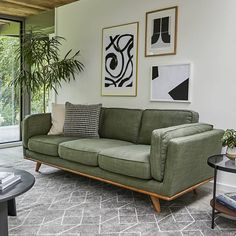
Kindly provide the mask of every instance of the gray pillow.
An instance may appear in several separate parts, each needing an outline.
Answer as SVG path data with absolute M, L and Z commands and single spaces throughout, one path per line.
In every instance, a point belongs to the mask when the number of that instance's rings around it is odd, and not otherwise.
M 98 138 L 99 136 L 98 132 L 99 126 L 100 111 L 101 111 L 102 104 L 83 105 L 81 104 L 72 104 L 66 101 L 65 106 L 65 114 L 64 131 L 64 135 L 67 136 L 76 136 L 85 138 L 88 137 Z

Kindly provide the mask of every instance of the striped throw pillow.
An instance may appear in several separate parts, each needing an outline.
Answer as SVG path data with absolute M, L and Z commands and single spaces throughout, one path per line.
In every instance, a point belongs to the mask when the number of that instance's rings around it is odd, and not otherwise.
M 98 132 L 99 126 L 100 111 L 101 111 L 102 104 L 83 105 L 81 104 L 72 104 L 68 102 L 66 102 L 65 107 L 65 114 L 64 131 L 64 135 L 67 136 L 76 136 L 85 138 L 88 137 L 98 138 L 99 136 Z

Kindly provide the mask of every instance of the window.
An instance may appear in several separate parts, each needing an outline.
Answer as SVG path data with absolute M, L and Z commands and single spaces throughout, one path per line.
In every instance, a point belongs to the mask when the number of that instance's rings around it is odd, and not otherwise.
M 12 21 L 10 20 L 0 19 L 0 143 L 4 143 L 18 141 L 20 140 L 20 125 L 21 116 L 20 95 L 20 91 L 17 91 L 11 83 L 14 77 L 15 72 L 20 68 L 20 62 L 16 60 L 16 54 L 15 50 L 20 46 L 21 41 L 20 36 L 21 26 L 21 22 Z

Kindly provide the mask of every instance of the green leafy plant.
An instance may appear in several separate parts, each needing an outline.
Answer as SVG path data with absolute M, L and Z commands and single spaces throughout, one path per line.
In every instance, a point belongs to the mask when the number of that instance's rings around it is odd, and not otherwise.
M 60 52 L 60 48 L 62 45 L 61 41 L 66 39 L 58 36 L 50 38 L 44 33 L 40 31 L 36 31 L 30 30 L 25 33 L 24 36 L 22 45 L 16 51 L 18 56 L 16 60 L 21 60 L 21 55 L 23 59 L 21 70 L 19 70 L 14 79 L 12 83 L 16 86 L 21 88 L 29 93 L 35 93 L 41 89 L 43 89 L 43 93 L 44 113 L 46 109 L 46 92 L 49 90 L 53 90 L 57 93 L 58 87 L 61 87 L 61 82 L 69 82 L 76 79 L 76 73 L 83 71 L 84 65 L 77 59 L 79 55 L 80 51 L 78 51 L 72 54 L 72 50 L 69 50 L 64 57 L 61 57 Z
M 222 144 L 223 146 L 227 146 L 231 148 L 235 147 L 236 145 L 236 131 L 233 129 L 227 129 L 224 133 L 223 137 L 222 138 Z

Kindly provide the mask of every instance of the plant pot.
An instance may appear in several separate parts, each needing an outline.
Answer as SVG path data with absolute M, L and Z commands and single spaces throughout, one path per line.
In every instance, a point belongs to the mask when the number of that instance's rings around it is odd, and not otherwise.
M 232 147 L 227 147 L 226 154 L 226 155 L 229 159 L 234 160 L 236 159 L 236 147 L 230 148 Z

